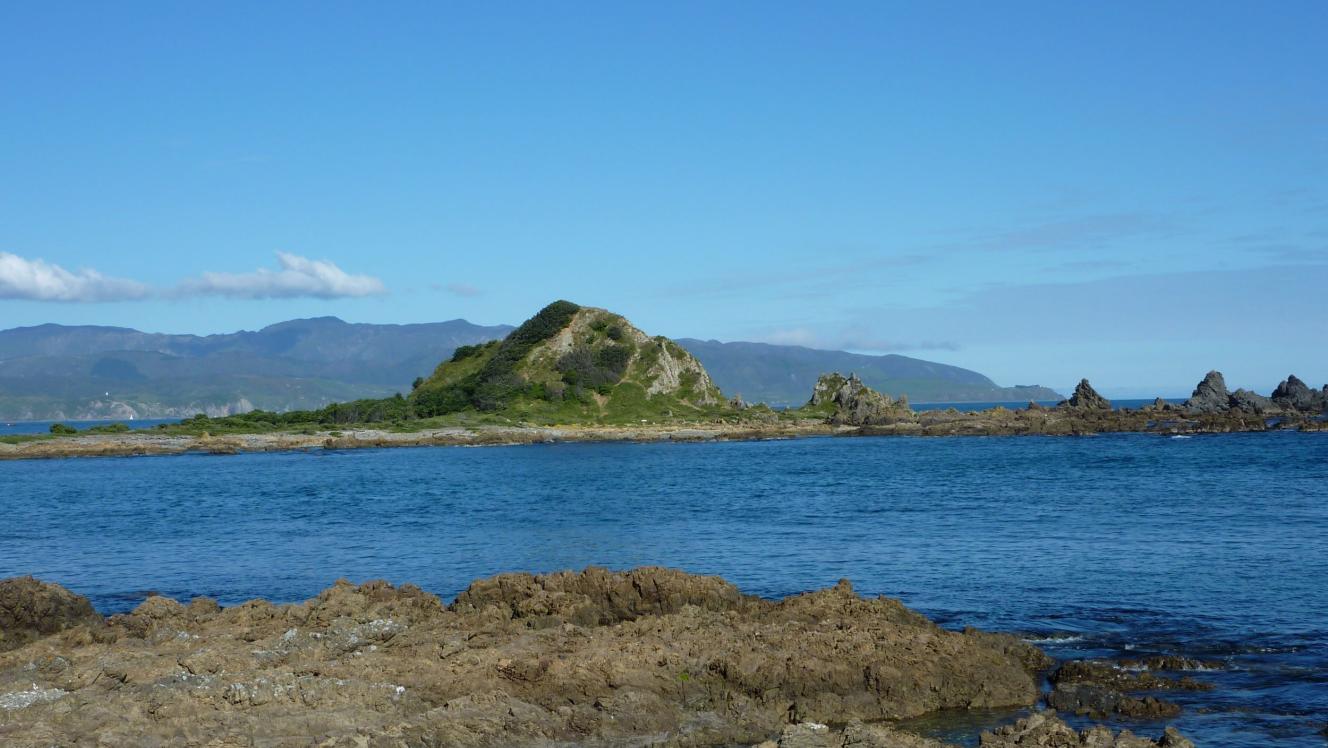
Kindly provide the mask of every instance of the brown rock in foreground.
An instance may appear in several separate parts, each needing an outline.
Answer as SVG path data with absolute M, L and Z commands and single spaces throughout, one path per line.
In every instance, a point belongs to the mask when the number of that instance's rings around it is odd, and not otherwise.
M 29 576 L 0 580 L 0 652 L 16 648 L 36 639 L 82 624 L 99 624 L 103 620 L 86 598 L 72 593 L 58 585 L 42 582 Z
M 784 726 L 802 721 L 839 723 L 913 716 L 937 709 L 1031 705 L 1039 693 L 1025 662 L 1040 662 L 1032 647 L 998 637 L 944 631 L 894 599 L 861 599 L 847 583 L 774 602 L 746 596 L 724 580 L 656 568 L 614 573 L 592 568 L 580 574 L 505 575 L 477 582 L 450 607 L 412 585 L 338 583 L 310 601 L 288 606 L 255 601 L 223 610 L 206 598 L 184 604 L 153 596 L 128 615 L 67 620 L 71 626 L 0 656 L 0 743 L 6 746 L 69 745 L 96 740 L 101 745 L 431 746 L 755 744 L 779 735 Z

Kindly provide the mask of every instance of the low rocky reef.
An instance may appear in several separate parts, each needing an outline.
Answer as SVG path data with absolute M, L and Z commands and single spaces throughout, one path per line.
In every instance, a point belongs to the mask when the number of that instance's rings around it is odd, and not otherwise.
M 657 568 L 615 572 L 592 568 L 579 573 L 502 575 L 474 582 L 449 605 L 411 585 L 338 583 L 311 600 L 290 606 L 254 601 L 223 609 L 206 597 L 185 604 L 154 595 L 128 614 L 101 618 L 81 596 L 27 577 L 0 582 L 0 742 L 7 746 L 97 745 L 430 746 L 681 746 L 758 745 L 791 747 L 931 748 L 942 744 L 892 728 L 885 722 L 944 709 L 1027 707 L 1038 703 L 1043 672 L 1053 664 L 1040 650 L 1010 635 L 942 629 L 893 598 L 860 598 L 848 583 L 775 601 L 746 596 L 725 580 Z M 1040 712 L 981 737 L 986 748 L 1041 746 L 1139 747 L 1192 745 L 1171 729 L 1155 741 L 1098 727 L 1078 733 L 1049 712 Z
M 1085 379 L 1078 384 L 1071 397 L 1050 408 L 1033 402 L 1025 408 L 998 407 L 981 411 L 938 410 L 915 412 L 905 399 L 896 400 L 868 388 L 854 375 L 845 377 L 837 373 L 822 376 L 805 410 L 824 413 L 828 424 L 860 427 L 860 433 L 938 435 L 1076 434 L 1118 432 L 1203 433 L 1289 429 L 1316 431 L 1328 429 L 1328 385 L 1316 391 L 1292 374 L 1267 397 L 1244 389 L 1228 390 L 1222 373 L 1210 370 L 1184 403 L 1171 403 L 1159 398 L 1143 408 L 1116 408 Z

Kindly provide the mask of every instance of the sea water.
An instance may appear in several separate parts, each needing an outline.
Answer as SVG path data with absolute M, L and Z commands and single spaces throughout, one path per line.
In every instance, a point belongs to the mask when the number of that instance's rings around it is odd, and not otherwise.
M 32 574 L 89 596 L 103 613 L 130 610 L 151 590 L 183 599 L 205 594 L 230 605 L 255 597 L 291 602 L 311 597 L 340 577 L 413 582 L 449 600 L 472 579 L 500 572 L 659 565 L 724 576 L 749 593 L 773 598 L 851 580 L 859 593 L 893 595 L 952 629 L 968 625 L 1019 633 L 1061 658 L 1176 654 L 1220 662 L 1224 669 L 1191 674 L 1218 686 L 1214 691 L 1167 693 L 1186 709 L 1173 723 L 1202 746 L 1320 746 L 1328 707 L 1328 434 L 1274 433 L 1174 437 L 1134 434 L 1070 437 L 823 438 L 727 443 L 572 444 L 474 448 L 421 448 L 207 456 L 100 458 L 0 462 L 0 576 Z M 947 715 L 917 727 L 970 744 L 977 730 L 1011 714 Z M 1156 734 L 1161 725 L 1123 721 L 1113 725 Z

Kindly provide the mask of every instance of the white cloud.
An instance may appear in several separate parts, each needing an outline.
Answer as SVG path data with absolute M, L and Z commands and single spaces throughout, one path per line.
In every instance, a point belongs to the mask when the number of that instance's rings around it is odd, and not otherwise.
M 14 299 L 68 302 L 104 302 L 142 299 L 151 293 L 146 285 L 130 280 L 108 277 L 92 269 L 85 268 L 72 272 L 60 266 L 37 259 L 30 260 L 7 252 L 0 252 L 0 299 Z
M 387 289 L 381 280 L 373 276 L 348 274 L 330 261 L 309 259 L 301 256 L 278 251 L 277 256 L 280 268 L 276 270 L 261 268 L 253 272 L 236 274 L 217 272 L 209 272 L 181 284 L 179 291 L 180 295 L 216 295 L 251 299 L 313 297 L 329 299 L 334 298 L 361 297 L 385 294 Z

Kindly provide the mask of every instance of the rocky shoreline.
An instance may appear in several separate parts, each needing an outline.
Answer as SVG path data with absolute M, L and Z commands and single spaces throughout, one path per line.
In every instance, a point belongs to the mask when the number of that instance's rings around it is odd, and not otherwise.
M 581 425 L 452 427 L 409 431 L 347 427 L 307 433 L 283 432 L 213 435 L 172 434 L 148 431 L 83 435 L 0 444 L 0 460 L 100 456 L 203 454 L 398 447 L 510 445 L 567 442 L 683 442 L 782 439 L 815 436 L 1076 436 L 1111 433 L 1143 433 L 1181 435 L 1276 431 L 1328 432 L 1328 388 L 1314 391 L 1292 375 L 1267 398 L 1245 390 L 1228 391 L 1221 373 L 1212 371 L 1199 383 L 1190 399 L 1177 405 L 1160 399 L 1142 408 L 1116 409 L 1084 379 L 1070 398 L 1050 408 L 1033 402 L 1022 408 L 998 407 L 980 411 L 938 410 L 914 411 L 905 400 L 895 400 L 865 386 L 857 377 L 832 374 L 822 377 L 807 407 L 792 416 L 736 402 L 734 416 L 712 422 L 643 424 L 630 426 Z
M 1013 636 L 977 631 L 948 632 L 892 598 L 863 599 L 844 580 L 835 587 L 773 601 L 747 596 L 725 580 L 657 568 L 615 572 L 592 568 L 579 573 L 507 574 L 474 582 L 449 605 L 413 586 L 340 582 L 304 604 L 276 605 L 259 600 L 224 609 L 205 597 L 185 603 L 151 596 L 130 613 L 102 618 L 83 597 L 28 577 L 0 581 L 0 743 L 15 746 L 81 745 L 282 746 L 783 746 L 787 748 L 942 748 L 941 743 L 891 727 L 892 721 L 940 710 L 1031 707 L 1041 700 L 1040 683 L 1053 662 L 1039 649 Z M 1099 727 L 1078 733 L 1047 710 L 982 735 L 982 747 L 1062 746 L 1134 748 L 1193 746 L 1170 728 L 1157 741 Z M 1081 687 L 1119 678 L 1112 669 L 1085 665 L 1064 676 Z M 1111 682 L 1101 688 L 1166 688 L 1169 682 Z
M 223 455 L 256 452 L 439 446 L 489 446 L 578 442 L 641 442 L 664 441 L 688 442 L 775 439 L 855 433 L 853 427 L 837 427 L 815 422 L 773 425 L 755 423 L 622 427 L 600 426 L 487 426 L 467 428 L 447 428 L 405 432 L 368 428 L 350 428 L 305 434 L 287 432 L 198 436 L 154 433 L 150 431 L 68 437 L 0 445 L 0 460 L 75 457 L 169 455 L 193 453 Z

